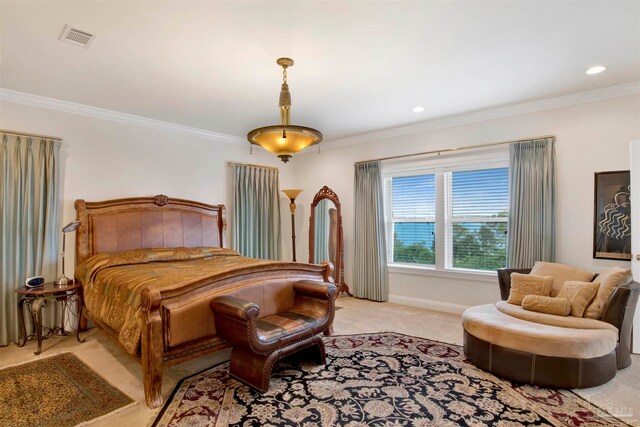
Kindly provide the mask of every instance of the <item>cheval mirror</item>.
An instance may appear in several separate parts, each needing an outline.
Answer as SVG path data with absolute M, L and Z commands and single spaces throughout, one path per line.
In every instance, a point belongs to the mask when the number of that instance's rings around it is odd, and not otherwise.
M 309 239 L 309 262 L 316 264 L 326 261 L 331 262 L 334 266 L 333 279 L 338 289 L 338 294 L 344 292 L 351 296 L 349 288 L 344 281 L 344 246 L 341 207 L 337 194 L 325 185 L 315 196 L 311 205 Z

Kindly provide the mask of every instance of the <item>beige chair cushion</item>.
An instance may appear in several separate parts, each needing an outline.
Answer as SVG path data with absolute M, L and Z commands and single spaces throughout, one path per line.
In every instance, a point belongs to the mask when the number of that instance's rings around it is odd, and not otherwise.
M 508 303 L 521 305 L 524 297 L 528 295 L 537 295 L 548 296 L 553 285 L 553 277 L 548 276 L 546 277 L 542 276 L 514 273 L 511 274 L 511 285 Z
M 582 317 L 587 307 L 594 299 L 600 285 L 599 283 L 595 282 L 566 281 L 557 296 L 559 298 L 567 298 L 571 304 L 571 315 L 575 317 Z
M 463 327 L 469 334 L 498 346 L 539 355 L 572 358 L 592 358 L 604 356 L 616 349 L 618 333 L 609 329 L 579 329 L 546 325 L 516 318 L 499 311 L 493 303 L 469 308 L 463 314 L 462 319 Z M 563 319 L 567 317 L 554 316 Z M 542 313 L 528 312 L 536 314 Z
M 562 264 L 537 261 L 530 273 L 531 275 L 550 276 L 554 277 L 554 282 L 550 296 L 555 297 L 561 289 L 564 282 L 569 280 L 589 282 L 592 281 L 594 274 L 574 267 Z
M 599 320 L 573 317 L 574 316 L 561 316 L 525 310 L 523 307 L 517 305 L 509 304 L 505 301 L 501 301 L 495 304 L 498 311 L 520 319 L 538 323 L 545 325 L 579 329 L 608 329 L 618 333 L 618 329 L 614 326 L 608 323 Z
M 568 299 L 564 298 L 534 295 L 526 295 L 521 303 L 524 310 L 532 311 L 554 315 L 567 316 L 571 313 L 571 304 Z
M 632 275 L 631 270 L 618 267 L 612 267 L 605 270 L 592 281 L 600 283 L 597 294 L 592 302 L 587 308 L 584 314 L 584 317 L 595 319 L 601 319 L 604 313 L 604 310 L 612 294 L 617 287 L 626 285 L 632 281 Z

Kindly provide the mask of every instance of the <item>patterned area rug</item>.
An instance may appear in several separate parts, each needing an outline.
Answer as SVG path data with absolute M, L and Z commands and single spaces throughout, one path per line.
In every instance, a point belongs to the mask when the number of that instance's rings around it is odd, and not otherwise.
M 0 369 L 0 426 L 20 427 L 24 426 L 55 427 L 74 426 L 103 416 L 135 403 L 133 400 L 108 383 L 71 353 L 64 353 L 44 358 L 31 362 Z
M 156 420 L 153 426 L 299 426 L 303 427 L 320 426 L 485 426 L 622 426 L 627 425 L 569 391 L 546 389 L 502 381 L 464 361 L 462 347 L 394 333 L 325 337 L 327 348 L 327 366 L 315 366 L 310 364 L 292 365 L 284 361 L 274 370 L 269 392 L 262 395 L 228 377 L 227 362 L 185 379 L 180 383 Z

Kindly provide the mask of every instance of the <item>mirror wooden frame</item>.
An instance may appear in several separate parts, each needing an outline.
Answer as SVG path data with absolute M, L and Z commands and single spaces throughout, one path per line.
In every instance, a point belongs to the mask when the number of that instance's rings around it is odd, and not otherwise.
M 337 249 L 335 271 L 334 277 L 338 290 L 338 295 L 343 292 L 352 297 L 348 286 L 344 281 L 344 244 L 342 220 L 341 209 L 341 205 L 337 194 L 327 186 L 323 186 L 314 197 L 311 205 L 309 235 L 309 263 L 315 263 L 315 208 L 322 200 L 326 199 L 332 201 L 335 205 L 337 217 L 337 228 L 336 247 Z

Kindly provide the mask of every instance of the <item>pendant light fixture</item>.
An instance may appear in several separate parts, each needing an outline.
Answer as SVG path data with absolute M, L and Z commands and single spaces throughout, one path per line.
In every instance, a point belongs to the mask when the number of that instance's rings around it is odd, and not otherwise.
M 285 163 L 289 161 L 294 154 L 309 146 L 315 145 L 321 142 L 323 137 L 321 132 L 312 128 L 290 124 L 290 119 L 291 97 L 287 81 L 287 69 L 295 64 L 291 58 L 279 58 L 276 63 L 283 68 L 283 82 L 281 88 L 279 101 L 280 115 L 280 125 L 271 125 L 255 129 L 249 132 L 247 136 L 248 141 L 252 144 L 258 145 L 269 151 L 274 153 Z

